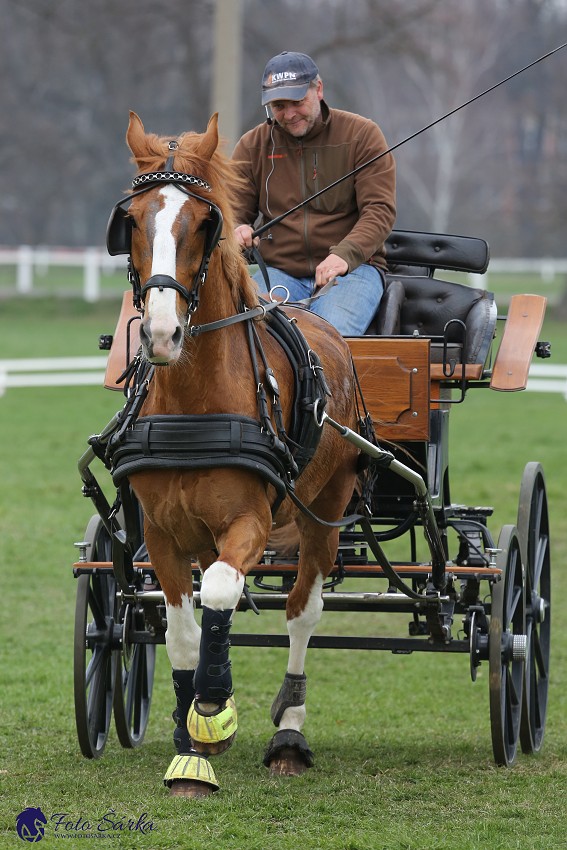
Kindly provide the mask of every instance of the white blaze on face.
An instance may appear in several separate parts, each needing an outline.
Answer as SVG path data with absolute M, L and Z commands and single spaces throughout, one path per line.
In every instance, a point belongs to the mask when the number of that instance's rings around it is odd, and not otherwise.
M 187 199 L 185 195 L 174 186 L 168 185 L 161 189 L 159 194 L 163 201 L 163 206 L 155 217 L 155 229 L 153 249 L 151 275 L 164 274 L 176 279 L 176 244 L 173 228 L 180 211 Z M 161 291 L 157 288 L 151 288 L 148 294 L 146 307 L 148 316 L 151 320 L 151 332 L 155 350 L 167 348 L 178 325 L 176 310 L 176 290 L 167 288 Z

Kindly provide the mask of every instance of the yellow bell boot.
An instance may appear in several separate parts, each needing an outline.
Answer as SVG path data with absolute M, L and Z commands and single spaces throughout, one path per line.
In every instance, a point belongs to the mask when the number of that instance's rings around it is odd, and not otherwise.
M 165 785 L 170 788 L 173 795 L 190 796 L 203 796 L 219 790 L 219 786 L 214 771 L 206 757 L 196 753 L 175 756 L 167 770 L 163 780 Z
M 205 713 L 199 709 L 198 704 L 194 700 L 188 713 L 187 726 L 193 746 L 197 752 L 204 752 L 211 755 L 222 753 L 230 747 L 234 740 L 237 729 L 237 713 L 234 699 L 230 697 L 213 713 Z

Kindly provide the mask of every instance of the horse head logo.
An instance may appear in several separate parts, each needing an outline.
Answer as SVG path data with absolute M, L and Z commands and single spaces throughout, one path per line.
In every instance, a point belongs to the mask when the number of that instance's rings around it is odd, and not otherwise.
M 28 807 L 17 816 L 16 823 L 17 834 L 21 839 L 31 843 L 43 840 L 45 826 L 47 822 L 47 818 L 40 808 Z

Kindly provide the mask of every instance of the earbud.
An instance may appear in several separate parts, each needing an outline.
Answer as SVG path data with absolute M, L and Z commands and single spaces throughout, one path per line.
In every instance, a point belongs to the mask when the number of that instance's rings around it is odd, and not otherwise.
M 271 116 L 267 105 L 265 106 L 266 116 L 266 122 L 269 126 L 273 124 L 273 120 Z

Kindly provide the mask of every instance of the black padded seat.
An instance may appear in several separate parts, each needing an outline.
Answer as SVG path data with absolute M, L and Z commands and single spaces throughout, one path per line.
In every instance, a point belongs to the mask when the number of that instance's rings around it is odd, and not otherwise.
M 466 345 L 461 362 L 484 364 L 493 338 L 496 321 L 496 308 L 493 294 L 484 290 L 426 276 L 410 274 L 403 275 L 396 273 L 386 275 L 387 284 L 379 309 L 367 333 L 385 336 L 397 335 L 435 337 L 444 337 L 447 343 L 458 344 L 463 342 L 463 323 L 466 328 Z M 441 360 L 443 346 L 432 343 L 432 360 Z

